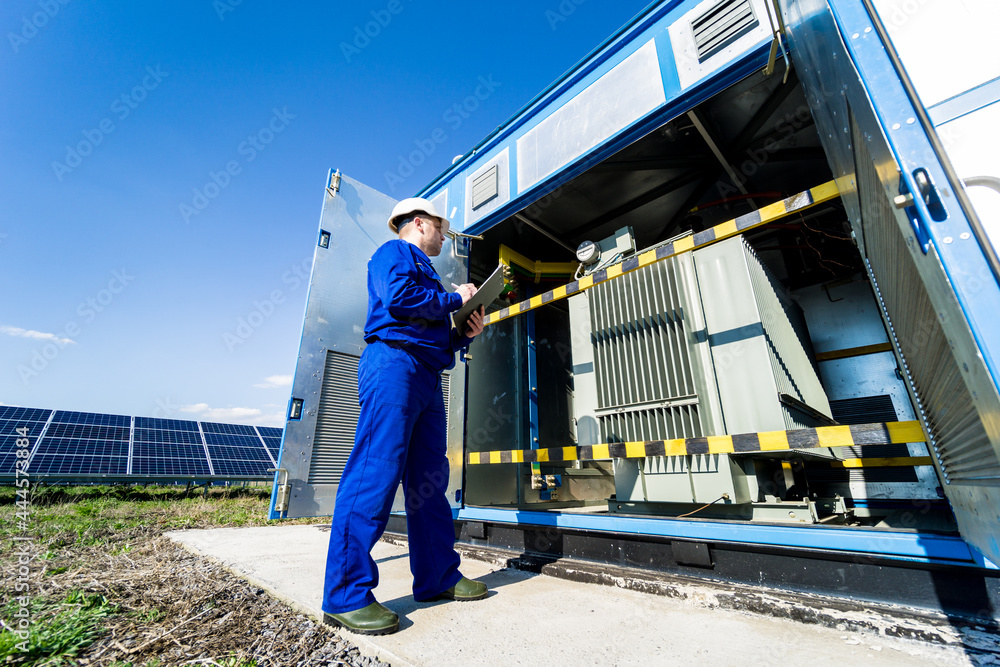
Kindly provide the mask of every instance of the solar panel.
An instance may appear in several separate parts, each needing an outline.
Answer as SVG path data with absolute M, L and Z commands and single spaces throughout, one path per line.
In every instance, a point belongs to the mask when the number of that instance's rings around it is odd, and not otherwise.
M 28 438 L 34 438 L 41 434 L 45 424 L 45 421 L 10 420 L 0 423 L 0 435 L 4 436 L 9 435 L 17 436 L 19 434 L 17 429 L 22 428 L 28 428 Z
M 193 457 L 183 458 L 157 457 L 133 457 L 132 474 L 146 476 L 173 476 L 182 477 L 195 475 L 200 476 L 207 476 L 211 474 L 203 450 L 198 458 Z
M 230 424 L 222 423 L 202 422 L 202 426 L 206 434 L 211 433 L 222 434 L 243 435 L 255 437 L 257 435 L 254 427 L 249 425 Z
M 12 420 L 19 421 L 37 421 L 46 422 L 52 410 L 44 409 L 25 408 L 12 406 L 0 406 L 0 421 Z
M 279 457 L 281 438 L 264 437 L 263 440 L 273 460 L 277 461 Z
M 147 418 L 136 418 L 133 443 L 132 475 L 175 475 L 179 476 L 196 475 L 210 475 L 211 473 L 197 422 L 190 421 Z
M 243 475 L 266 476 L 268 468 L 273 467 L 273 462 L 252 427 L 247 427 L 253 435 L 237 435 L 221 432 L 209 432 L 206 427 L 205 438 L 216 475 Z M 237 425 L 216 425 L 232 427 Z
M 278 461 L 282 434 L 283 429 L 271 427 L 266 427 L 258 426 L 257 431 L 259 432 L 272 459 L 276 462 Z
M 57 411 L 52 421 L 55 423 L 62 423 L 126 427 L 130 426 L 131 418 L 128 416 L 98 413 L 89 413 L 66 411 Z
M 115 426 L 98 426 L 83 424 L 76 424 L 58 423 L 52 422 L 46 434 L 46 438 L 71 438 L 91 440 L 129 440 L 129 429 Z
M 96 474 L 125 475 L 128 471 L 128 462 L 131 418 L 127 416 L 98 413 L 88 413 L 68 411 L 56 411 L 45 437 L 40 439 L 37 450 L 31 460 L 30 469 L 32 473 L 41 474 L 87 475 Z
M 196 444 L 200 446 L 202 442 L 200 433 L 197 431 L 182 431 L 159 429 L 143 429 L 135 428 L 134 442 L 139 443 L 159 443 L 182 444 Z
M 183 420 L 72 411 L 0 406 L 0 475 L 14 476 L 18 434 L 16 429 L 26 427 L 33 452 L 29 468 L 30 473 L 49 476 L 86 478 L 93 475 L 151 477 L 172 477 L 180 481 L 186 477 L 245 478 L 268 478 L 267 469 L 273 466 L 278 454 L 282 432 L 280 428 Z
M 98 474 L 119 475 L 127 475 L 127 457 L 115 456 L 68 456 L 60 454 L 51 455 L 47 454 L 43 455 L 37 454 L 31 459 L 31 469 L 33 473 L 53 475 L 94 475 Z
M 198 423 L 195 421 L 141 417 L 135 417 L 135 429 L 155 429 L 179 431 L 188 431 L 199 432 Z
M 29 441 L 29 447 L 34 447 L 52 411 L 45 409 L 37 409 L 8 406 L 0 406 L 0 475 L 14 475 L 15 469 L 16 453 L 18 449 L 17 440 L 21 436 L 16 429 L 27 428 L 27 437 Z

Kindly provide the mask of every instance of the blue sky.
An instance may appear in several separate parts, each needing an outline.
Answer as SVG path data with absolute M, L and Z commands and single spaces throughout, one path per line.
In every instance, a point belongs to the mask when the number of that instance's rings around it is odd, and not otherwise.
M 290 390 L 326 173 L 332 167 L 396 198 L 410 196 L 643 8 L 647 0 L 551 0 L 472 4 L 403 0 L 344 3 L 268 3 L 240 0 L 123 3 L 97 0 L 4 0 L 0 16 L 0 285 L 0 404 L 280 425 Z M 442 129 L 448 138 L 402 183 L 386 178 L 413 145 Z M 468 118 L 448 112 L 485 80 L 492 91 Z

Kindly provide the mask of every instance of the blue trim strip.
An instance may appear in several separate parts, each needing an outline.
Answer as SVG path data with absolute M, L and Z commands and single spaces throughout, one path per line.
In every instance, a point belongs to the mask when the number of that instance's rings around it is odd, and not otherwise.
M 467 167 L 469 158 L 491 150 L 546 107 L 548 102 L 558 97 L 607 61 L 623 48 L 632 42 L 632 37 L 625 38 L 627 32 L 643 32 L 686 0 L 670 0 L 653 14 L 654 7 L 660 4 L 660 0 L 655 0 L 630 21 L 596 47 L 545 89 L 538 94 L 465 154 L 436 177 L 415 196 L 423 197 L 432 192 L 452 175 Z M 482 150 L 488 143 L 490 148 Z
M 514 213 L 541 199 L 608 157 L 672 119 L 679 116 L 761 68 L 767 61 L 771 43 L 767 42 L 745 53 L 730 64 L 701 83 L 689 89 L 634 124 L 563 167 L 523 192 L 518 193 L 512 200 L 486 217 L 467 227 L 464 232 L 468 234 L 481 234 Z
M 990 81 L 927 108 L 927 112 L 936 127 L 1000 101 L 1000 77 Z
M 535 312 L 529 312 L 526 316 L 526 332 L 528 343 L 527 355 L 528 377 L 528 404 L 529 426 L 529 441 L 531 449 L 538 449 L 540 445 L 539 410 L 537 385 L 538 386 L 537 353 L 535 334 Z M 527 291 L 529 297 L 534 295 L 535 290 L 530 288 Z
M 546 526 L 555 528 L 709 541 L 821 550 L 921 563 L 931 563 L 984 568 L 992 570 L 1000 569 L 973 549 L 962 538 L 922 533 L 908 533 L 822 526 L 780 526 L 699 520 L 695 521 L 663 518 L 645 518 L 605 515 L 604 516 L 491 508 L 465 507 L 457 513 L 458 520 Z

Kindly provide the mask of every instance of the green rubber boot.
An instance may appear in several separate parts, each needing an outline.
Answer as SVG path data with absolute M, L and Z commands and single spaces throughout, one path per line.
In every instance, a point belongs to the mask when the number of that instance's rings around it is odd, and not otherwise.
M 462 577 L 462 579 L 454 586 L 431 599 L 434 600 L 440 600 L 444 599 L 460 601 L 471 601 L 483 599 L 488 595 L 488 589 L 485 584 Z
M 399 626 L 399 619 L 396 613 L 377 602 L 373 603 L 363 608 L 349 612 L 337 614 L 324 613 L 323 623 L 335 627 L 343 627 L 360 634 L 373 635 L 391 634 L 397 631 Z

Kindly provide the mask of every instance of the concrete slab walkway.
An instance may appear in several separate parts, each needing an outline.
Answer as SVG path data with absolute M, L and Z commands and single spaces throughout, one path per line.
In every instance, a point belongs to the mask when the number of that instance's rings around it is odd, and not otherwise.
M 866 633 L 844 631 L 760 615 L 708 608 L 692 602 L 611 587 L 580 583 L 508 569 L 465 558 L 462 573 L 487 583 L 493 592 L 486 600 L 466 603 L 448 602 L 416 603 L 411 594 L 407 549 L 380 541 L 373 553 L 382 574 L 375 596 L 402 617 L 398 634 L 372 638 L 347 633 L 362 652 L 395 665 L 708 665 L 927 665 L 988 665 L 992 658 L 967 655 L 961 647 L 936 645 Z M 318 619 L 329 530 L 317 525 L 287 525 L 267 527 L 178 531 L 167 535 L 192 551 L 214 559 L 304 613 Z

